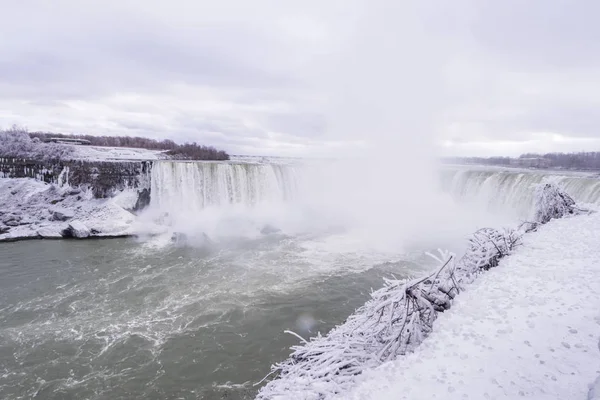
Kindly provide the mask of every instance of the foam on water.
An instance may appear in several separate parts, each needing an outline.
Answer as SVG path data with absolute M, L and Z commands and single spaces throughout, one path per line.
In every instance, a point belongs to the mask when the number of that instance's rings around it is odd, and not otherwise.
M 347 284 L 355 285 L 358 281 L 349 277 L 373 266 L 373 261 L 351 253 L 339 255 L 339 260 L 325 259 L 296 238 L 273 235 L 254 240 L 213 248 L 174 247 L 152 250 L 130 240 L 91 242 L 33 242 L 40 250 L 24 256 L 24 243 L 15 243 L 5 254 L 22 260 L 31 266 L 25 271 L 1 269 L 3 283 L 0 300 L 0 354 L 3 364 L 0 370 L 0 395 L 12 398 L 29 398 L 36 395 L 46 398 L 149 398 L 164 398 L 178 393 L 183 397 L 198 393 L 201 399 L 213 392 L 251 391 L 243 382 L 259 380 L 269 363 L 243 367 L 244 362 L 255 364 L 269 354 L 284 352 L 292 341 L 282 334 L 283 329 L 293 327 L 298 316 L 314 313 L 311 304 L 319 298 L 309 294 L 314 285 L 332 286 L 326 280 L 336 276 L 349 276 Z M 261 327 L 265 318 L 277 321 L 272 328 Z M 246 347 L 251 353 L 246 360 L 243 355 Z M 281 340 L 284 344 L 270 348 L 273 343 Z M 179 363 L 187 369 L 178 373 Z M 320 317 L 320 326 L 329 318 Z M 6 265 L 13 264 L 10 260 L 2 260 Z M 347 295 L 345 289 L 341 293 L 343 300 Z M 259 344 L 263 350 L 253 350 Z

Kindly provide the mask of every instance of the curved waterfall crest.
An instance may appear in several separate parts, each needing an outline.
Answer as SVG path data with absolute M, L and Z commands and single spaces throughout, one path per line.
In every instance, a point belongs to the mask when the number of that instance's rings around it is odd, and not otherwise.
M 579 203 L 600 204 L 600 179 L 593 175 L 584 173 L 532 171 L 503 169 L 469 168 L 447 168 L 442 171 L 442 188 L 448 193 L 464 202 L 477 202 L 492 210 L 515 210 L 519 216 L 525 218 L 530 216 L 534 203 L 532 188 L 543 182 L 553 182 L 563 189 Z
M 230 205 L 254 206 L 262 203 L 279 202 L 285 202 L 294 198 L 297 192 L 296 177 L 296 172 L 293 166 L 282 164 L 264 164 L 209 162 L 186 162 L 160 161 L 153 164 L 151 182 L 151 206 L 163 209 L 174 209 L 194 211 L 198 211 L 212 206 L 219 207 Z
M 151 173 L 151 207 L 167 211 L 200 211 L 207 208 L 233 206 L 253 207 L 264 205 L 290 203 L 308 195 L 301 192 L 300 187 L 305 188 L 305 180 L 309 178 L 301 167 L 283 163 L 217 162 L 193 162 L 159 161 L 154 163 Z M 520 218 L 529 218 L 533 205 L 532 187 L 542 182 L 553 182 L 561 187 L 579 203 L 600 204 L 600 179 L 592 174 L 581 173 L 526 170 L 476 167 L 446 167 L 441 170 L 442 190 L 461 202 L 476 203 L 491 211 L 507 211 L 516 212 Z M 326 185 L 321 187 L 321 191 L 327 189 Z

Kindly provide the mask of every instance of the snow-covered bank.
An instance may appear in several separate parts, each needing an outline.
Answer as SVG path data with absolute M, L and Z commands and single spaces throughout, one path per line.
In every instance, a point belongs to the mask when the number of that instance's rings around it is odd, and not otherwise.
M 11 241 L 32 238 L 50 238 L 73 237 L 79 238 L 94 237 L 115 237 L 128 236 L 135 233 L 134 228 L 135 216 L 125 209 L 132 208 L 137 198 L 135 193 L 123 192 L 114 198 L 106 199 L 94 199 L 91 192 L 77 188 L 63 187 L 38 181 L 30 178 L 0 178 L 0 241 Z
M 388 363 L 359 377 L 359 384 L 351 394 L 346 393 L 340 398 L 369 399 L 514 399 L 522 397 L 534 399 L 586 399 L 591 385 L 600 374 L 600 236 L 600 214 L 554 220 L 523 238 L 523 244 L 510 256 L 501 261 L 499 266 L 485 274 L 456 299 L 451 312 L 442 314 L 437 320 L 435 330 L 415 352 Z
M 102 146 L 69 146 L 73 148 L 69 158 L 73 159 L 91 161 L 121 161 L 144 160 L 154 160 L 169 159 L 170 157 L 166 154 L 166 150 L 155 150 L 139 148 L 114 147 Z
M 324 336 L 318 335 L 292 348 L 293 352 L 288 359 L 273 366 L 272 371 L 277 377 L 260 390 L 257 399 L 316 399 L 345 398 L 364 377 L 395 359 L 400 359 L 418 349 L 425 339 L 438 330 L 437 317 L 452 314 L 454 301 L 462 293 L 468 290 L 477 277 L 486 275 L 488 270 L 498 270 L 501 260 L 514 251 L 525 235 L 544 227 L 550 220 L 590 214 L 589 210 L 581 209 L 568 195 L 553 184 L 540 184 L 536 190 L 536 210 L 533 222 L 526 223 L 516 230 L 499 231 L 487 228 L 477 231 L 471 238 L 465 255 L 460 260 L 450 253 L 442 252 L 438 259 L 440 267 L 428 275 L 414 279 L 388 280 L 383 288 L 373 292 L 370 300 L 357 310 L 343 323 Z M 483 332 L 477 338 L 483 341 L 492 334 Z M 362 395 L 369 395 L 368 388 Z

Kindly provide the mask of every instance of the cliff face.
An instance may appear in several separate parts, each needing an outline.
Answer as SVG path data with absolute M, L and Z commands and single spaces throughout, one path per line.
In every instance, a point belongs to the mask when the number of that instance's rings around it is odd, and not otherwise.
M 0 177 L 9 178 L 33 178 L 48 183 L 53 183 L 60 186 L 69 185 L 74 187 L 87 186 L 92 189 L 95 198 L 105 198 L 125 189 L 136 189 L 141 194 L 139 204 L 140 208 L 146 205 L 144 199 L 149 196 L 150 184 L 150 173 L 152 166 L 152 161 L 122 161 L 118 162 L 100 161 L 61 160 L 57 161 L 41 161 L 11 158 L 0 158 Z

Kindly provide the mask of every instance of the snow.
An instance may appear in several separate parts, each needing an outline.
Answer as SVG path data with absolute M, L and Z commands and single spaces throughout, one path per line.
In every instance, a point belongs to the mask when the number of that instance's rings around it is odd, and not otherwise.
M 588 395 L 588 400 L 600 400 L 600 375 L 596 380 L 595 382 L 590 385 L 590 389 Z
M 115 195 L 112 199 L 112 203 L 117 205 L 122 208 L 127 209 L 134 209 L 137 203 L 138 199 L 138 193 L 136 189 L 128 188 Z
M 54 238 L 58 239 L 63 237 L 60 230 L 55 226 L 47 226 L 41 228 L 36 231 L 37 235 L 43 238 L 46 238 L 50 239 Z
M 73 237 L 78 238 L 85 238 L 89 237 L 91 233 L 89 228 L 82 223 L 82 222 L 78 220 L 74 220 L 69 223 L 68 228 Z
M 121 206 L 131 203 L 131 193 L 125 194 L 126 201 L 121 197 L 106 199 L 95 199 L 90 191 L 82 190 L 78 188 L 64 187 L 45 183 L 29 178 L 0 178 L 0 241 L 34 237 L 53 238 L 62 237 L 65 231 L 69 232 L 75 237 L 81 238 L 91 236 L 103 237 L 110 236 L 123 236 L 136 234 L 135 224 L 135 216 Z
M 56 221 L 65 221 L 74 217 L 75 214 L 73 210 L 68 209 L 61 207 L 54 207 L 49 210 L 52 212 L 52 219 Z
M 121 161 L 130 160 L 152 160 L 167 159 L 167 157 L 164 150 L 153 150 L 138 148 L 114 147 L 94 146 L 80 145 L 78 146 L 69 146 L 73 148 L 73 152 L 69 156 L 69 158 L 90 161 Z
M 432 333 L 414 352 L 386 363 L 357 377 L 357 384 L 350 393 L 340 393 L 339 399 L 408 399 L 514 399 L 523 397 L 539 400 L 598 399 L 600 367 L 600 245 L 600 214 L 592 214 L 554 220 L 523 237 L 523 243 L 508 257 L 501 260 L 498 266 L 485 273 L 456 298 L 450 311 L 440 314 Z
M 458 260 L 454 254 L 440 250 L 438 255 L 430 255 L 438 261 L 439 267 L 427 276 L 414 279 L 385 279 L 384 287 L 372 293 L 370 300 L 357 310 L 343 323 L 324 336 L 318 335 L 300 345 L 292 347 L 293 353 L 289 359 L 275 365 L 272 370 L 278 374 L 278 378 L 265 385 L 258 394 L 257 399 L 290 398 L 320 399 L 333 397 L 338 393 L 349 391 L 353 386 L 358 375 L 387 361 L 415 350 L 432 331 L 437 317 L 451 308 L 453 299 L 479 276 L 489 269 L 497 267 L 500 259 L 509 255 L 518 244 L 524 231 L 518 230 L 499 231 L 491 228 L 483 228 L 473 233 L 464 256 Z

